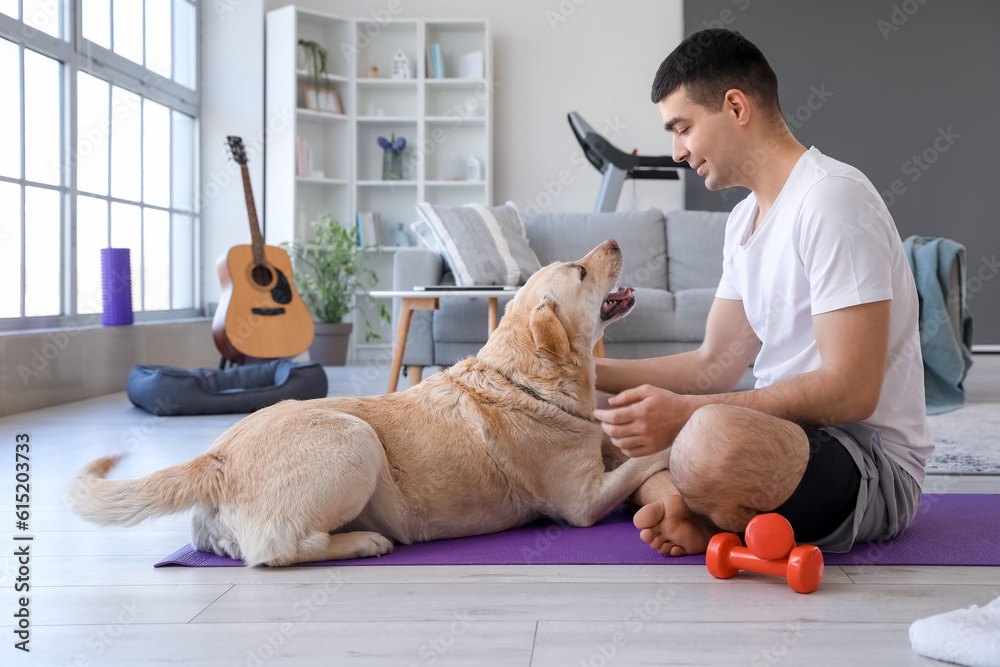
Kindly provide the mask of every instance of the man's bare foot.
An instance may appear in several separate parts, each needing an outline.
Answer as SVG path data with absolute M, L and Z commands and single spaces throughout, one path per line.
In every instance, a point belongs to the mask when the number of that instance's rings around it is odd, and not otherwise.
M 681 556 L 705 553 L 709 542 L 714 533 L 706 526 L 692 515 L 679 494 L 669 494 L 642 507 L 633 517 L 633 523 L 640 531 L 640 538 L 664 556 Z

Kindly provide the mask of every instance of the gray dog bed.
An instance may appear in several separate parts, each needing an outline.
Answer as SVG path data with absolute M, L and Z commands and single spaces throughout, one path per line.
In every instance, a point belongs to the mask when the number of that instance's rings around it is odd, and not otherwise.
M 127 382 L 127 395 L 133 404 L 158 416 L 192 415 L 252 412 L 287 399 L 304 400 L 326 397 L 329 382 L 321 364 L 299 364 L 284 358 L 264 363 L 238 366 L 225 370 L 202 368 L 192 371 L 168 366 L 138 365 L 131 372 Z

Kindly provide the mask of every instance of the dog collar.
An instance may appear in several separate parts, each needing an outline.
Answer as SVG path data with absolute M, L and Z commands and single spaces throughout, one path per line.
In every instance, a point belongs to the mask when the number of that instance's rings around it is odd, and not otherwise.
M 499 370 L 492 369 L 510 384 L 524 393 L 537 400 L 553 406 L 559 409 L 567 414 L 579 419 L 593 423 L 598 424 L 598 420 L 592 417 L 588 417 L 581 415 L 551 401 L 545 398 L 532 389 L 514 380 Z

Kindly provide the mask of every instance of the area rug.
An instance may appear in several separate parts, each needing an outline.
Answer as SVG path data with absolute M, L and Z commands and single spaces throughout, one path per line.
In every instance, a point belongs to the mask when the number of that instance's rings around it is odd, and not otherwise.
M 935 450 L 929 458 L 926 467 L 927 471 L 938 474 L 1000 474 L 1000 403 L 973 403 L 947 413 L 928 417 L 929 427 L 935 442 Z
M 452 565 L 613 564 L 627 565 L 648 564 L 704 564 L 704 556 L 663 557 L 641 542 L 628 514 L 620 507 L 591 528 L 573 528 L 547 520 L 495 534 L 407 545 L 397 545 L 393 553 L 379 558 L 316 562 L 305 565 L 363 566 L 406 565 Z M 825 554 L 826 565 L 1000 565 L 1000 495 L 970 494 L 927 494 L 922 498 L 916 519 L 902 536 L 884 543 L 858 544 L 847 554 Z M 236 567 L 244 565 L 241 561 L 197 551 L 189 544 L 154 566 L 179 565 L 198 567 Z

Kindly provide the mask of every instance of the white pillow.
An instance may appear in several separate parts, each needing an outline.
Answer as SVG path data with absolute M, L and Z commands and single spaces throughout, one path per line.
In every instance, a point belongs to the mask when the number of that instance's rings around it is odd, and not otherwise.
M 423 203 L 416 205 L 423 221 L 432 232 L 437 245 L 434 249 L 442 254 L 455 276 L 458 286 L 489 285 L 523 285 L 528 278 L 541 267 L 538 257 L 528 244 L 524 224 L 516 207 L 511 201 L 500 207 L 488 207 L 476 204 L 455 207 Z M 430 246 L 425 237 L 428 230 L 416 222 L 411 228 Z

